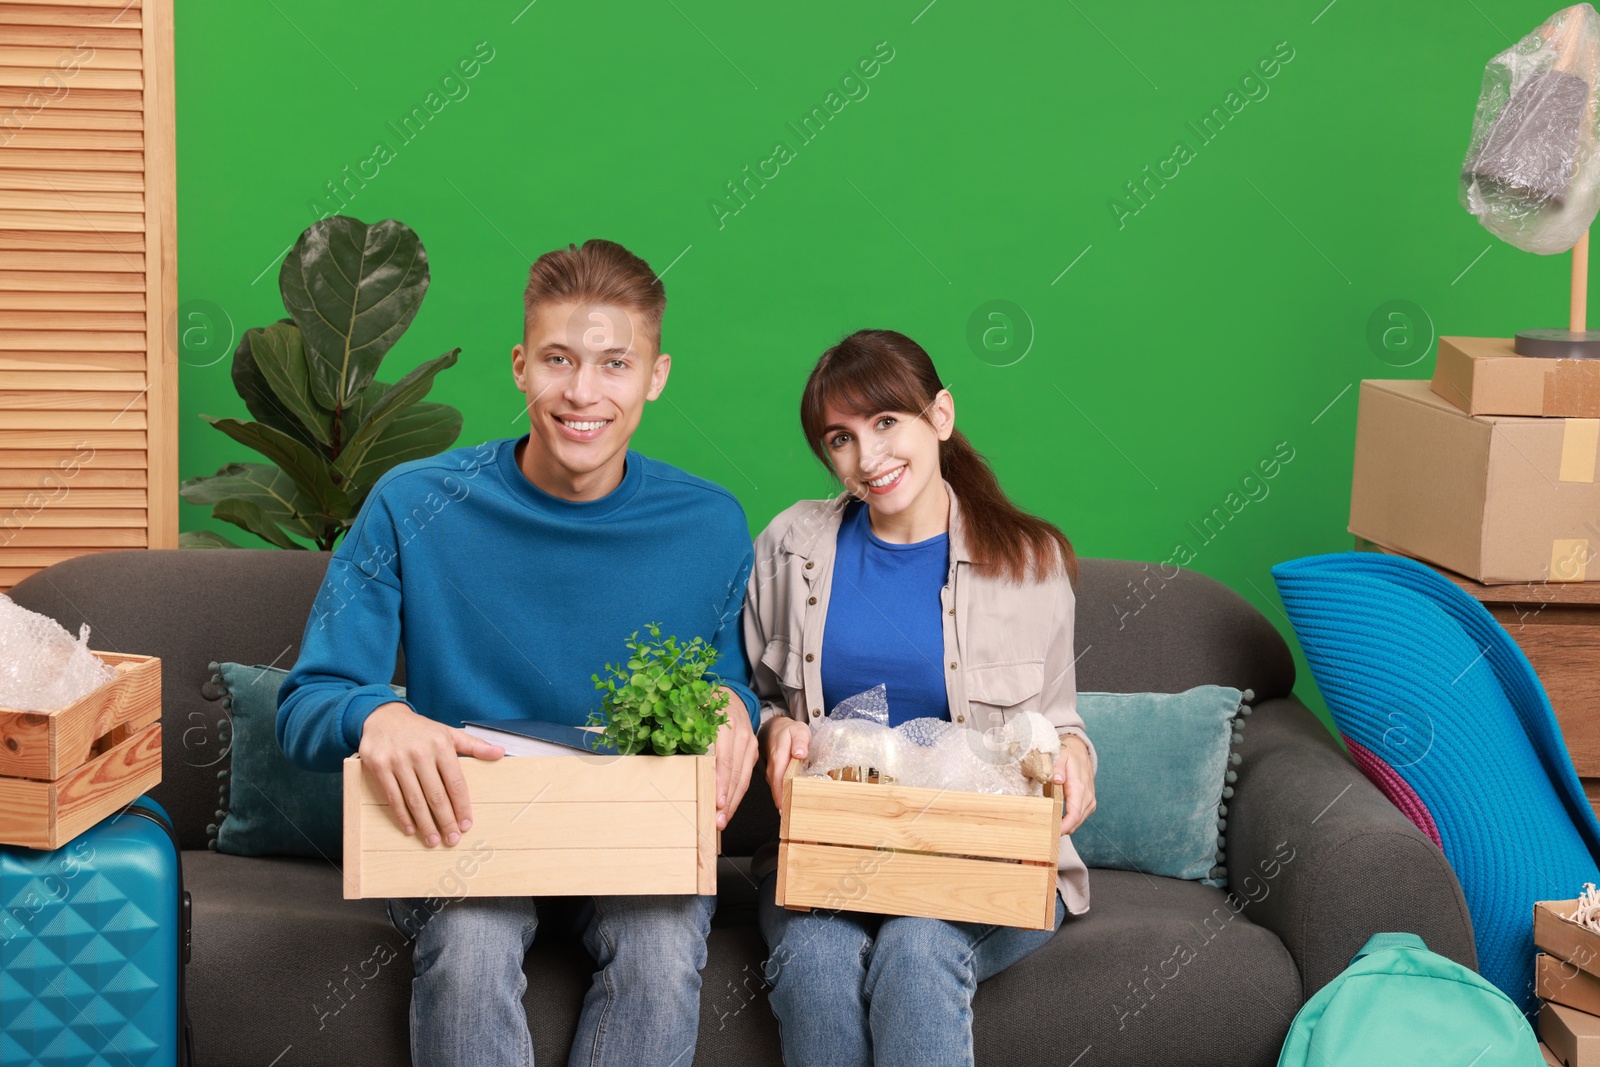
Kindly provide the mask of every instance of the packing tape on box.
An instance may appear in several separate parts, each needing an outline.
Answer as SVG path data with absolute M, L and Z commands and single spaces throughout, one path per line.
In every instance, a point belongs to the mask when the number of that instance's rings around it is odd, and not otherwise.
M 1559 480 L 1570 482 L 1595 482 L 1597 448 L 1600 444 L 1600 419 L 1565 418 L 1563 422 L 1563 434 L 1559 468 Z
M 1585 412 L 1600 410 L 1600 361 L 1584 359 L 1570 360 L 1553 360 L 1544 377 L 1541 411 L 1556 414 L 1566 411 Z
M 1549 580 L 1553 582 L 1581 582 L 1586 580 L 1586 569 L 1589 558 L 1588 539 L 1579 538 L 1575 539 L 1553 539 L 1549 570 Z

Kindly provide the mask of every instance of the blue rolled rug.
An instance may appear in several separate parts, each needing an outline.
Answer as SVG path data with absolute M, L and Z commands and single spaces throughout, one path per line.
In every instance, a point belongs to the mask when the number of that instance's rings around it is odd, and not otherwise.
M 1370 552 L 1346 552 L 1305 557 L 1277 564 L 1271 570 L 1293 627 L 1331 714 L 1364 772 L 1438 842 L 1459 879 L 1473 922 L 1480 972 L 1528 1012 L 1534 1006 L 1532 913 L 1534 901 L 1577 897 L 1586 882 L 1600 882 L 1600 828 L 1564 746 L 1555 715 L 1538 677 L 1513 639 L 1477 600 L 1431 568 L 1410 558 Z

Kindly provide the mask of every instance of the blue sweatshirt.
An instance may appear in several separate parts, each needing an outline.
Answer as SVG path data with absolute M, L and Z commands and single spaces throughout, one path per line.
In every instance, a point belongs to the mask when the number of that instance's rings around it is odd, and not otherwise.
M 622 483 L 597 501 L 572 502 L 549 495 L 531 483 L 516 464 L 516 448 L 524 434 L 397 465 L 379 479 L 331 560 L 305 630 L 298 661 L 280 688 L 275 736 L 291 762 L 310 771 L 335 771 L 358 750 L 364 721 L 379 705 L 398 700 L 390 686 L 398 647 L 404 647 L 407 704 L 420 714 L 457 728 L 467 719 L 536 717 L 579 726 L 602 702 L 591 676 L 627 659 L 627 637 L 653 621 L 685 643 L 700 635 L 721 653 L 711 671 L 743 700 L 754 725 L 760 705 L 750 688 L 739 617 L 754 550 L 739 502 L 724 488 L 629 449 Z

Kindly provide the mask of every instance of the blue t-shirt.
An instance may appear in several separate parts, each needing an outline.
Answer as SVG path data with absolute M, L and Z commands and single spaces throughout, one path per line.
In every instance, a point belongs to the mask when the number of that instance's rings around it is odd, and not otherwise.
M 943 627 L 941 593 L 948 579 L 949 550 L 947 533 L 906 545 L 884 541 L 871 532 L 868 507 L 858 499 L 848 503 L 840 525 L 821 655 L 821 678 L 826 709 L 830 710 L 841 701 L 882 684 L 886 686 L 891 726 L 919 717 L 950 718 L 943 669 Z
M 515 459 L 516 439 L 501 439 L 398 465 L 380 478 L 332 558 L 306 627 L 297 662 L 280 689 L 276 739 L 293 762 L 309 770 L 332 771 L 358 749 L 365 718 L 380 705 L 396 699 L 390 687 L 398 647 L 403 645 L 408 703 L 420 714 L 454 727 L 466 719 L 534 717 L 579 726 L 602 702 L 591 676 L 627 660 L 627 637 L 653 621 L 684 643 L 700 635 L 721 653 L 711 671 L 745 701 L 724 710 L 757 718 L 759 703 L 751 690 L 739 619 L 754 549 L 739 501 L 722 487 L 630 450 L 620 485 L 599 499 L 579 502 L 548 495 L 527 479 Z

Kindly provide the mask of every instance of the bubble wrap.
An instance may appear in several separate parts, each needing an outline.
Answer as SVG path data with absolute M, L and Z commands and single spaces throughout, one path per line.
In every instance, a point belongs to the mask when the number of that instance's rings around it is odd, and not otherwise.
M 876 715 L 884 686 L 837 704 L 825 719 L 813 726 L 810 752 L 802 773 L 818 776 L 854 768 L 865 781 L 871 768 L 882 778 L 901 785 L 1007 795 L 1042 795 L 1040 784 L 1025 777 L 1018 762 L 1030 749 L 1047 752 L 1052 763 L 1061 742 L 1047 719 L 1035 713 L 1023 712 L 1006 724 L 982 732 L 939 718 L 915 718 L 891 729 L 887 724 L 887 700 L 882 701 L 882 721 Z
M 1591 4 L 1583 3 L 1563 9 L 1487 63 L 1458 190 L 1459 201 L 1488 230 L 1519 249 L 1545 255 L 1568 251 L 1588 229 L 1600 208 L 1600 119 L 1594 89 L 1600 70 L 1600 20 Z
M 0 593 L 0 707 L 32 711 L 47 711 L 61 708 L 116 678 L 116 672 L 88 650 L 89 625 L 83 624 L 76 642 L 67 630 L 48 617 L 22 607 Z

